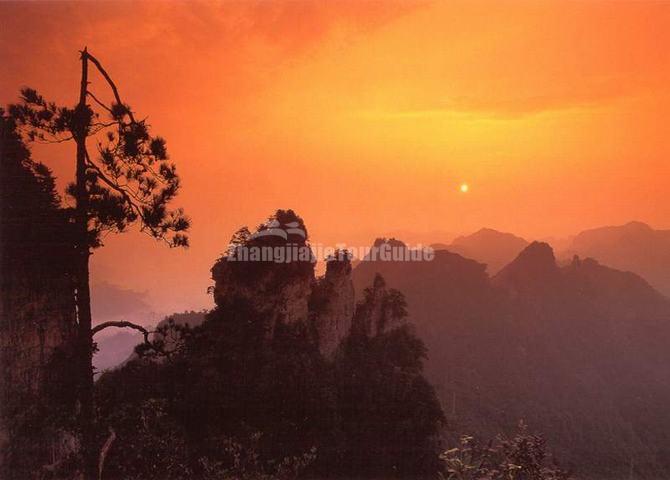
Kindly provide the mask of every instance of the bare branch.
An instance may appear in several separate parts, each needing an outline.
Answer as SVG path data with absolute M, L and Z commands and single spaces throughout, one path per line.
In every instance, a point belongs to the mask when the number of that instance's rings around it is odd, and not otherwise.
M 111 88 L 115 97 L 117 104 L 123 105 L 123 103 L 118 92 L 118 90 L 115 84 L 109 75 L 96 58 L 89 53 L 85 51 L 84 53 L 88 58 L 96 67 L 103 76 Z M 132 122 L 136 124 L 136 122 L 132 113 L 128 108 L 128 114 Z
M 39 139 L 35 140 L 36 143 L 43 144 L 52 144 L 63 143 L 72 140 L 74 137 L 71 135 L 66 137 L 60 138 L 56 138 L 52 140 L 43 139 Z
M 112 110 L 95 96 L 90 90 L 87 90 L 87 94 L 100 106 L 106 110 L 110 113 L 112 113 Z
M 111 447 L 116 438 L 116 433 L 112 427 L 108 428 L 110 434 L 102 448 L 100 452 L 99 460 L 98 465 L 98 480 L 102 480 L 102 475 L 105 461 Z
M 92 132 L 92 134 L 94 134 L 105 128 L 106 128 L 118 125 L 119 124 L 115 121 L 111 121 L 113 122 L 97 122 L 91 123 L 92 128 L 93 127 L 98 127 L 97 129 Z

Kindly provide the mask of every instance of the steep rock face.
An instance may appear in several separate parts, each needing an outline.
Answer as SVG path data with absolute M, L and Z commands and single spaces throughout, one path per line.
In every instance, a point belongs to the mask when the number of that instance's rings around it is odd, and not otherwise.
M 244 262 L 230 262 L 225 258 L 218 261 L 212 269 L 212 274 L 215 284 L 213 292 L 215 302 L 219 307 L 226 308 L 242 303 L 263 318 L 267 338 L 271 338 L 278 323 L 292 325 L 301 323 L 307 324 L 309 316 L 309 300 L 314 280 L 313 264 L 304 264 L 297 268 L 291 264 L 278 264 L 263 262 L 256 265 L 251 265 Z
M 70 370 L 68 366 L 72 360 L 72 350 L 76 333 L 74 307 L 70 280 L 67 276 L 34 277 L 29 273 L 14 270 L 12 274 L 13 280 L 3 284 L 2 324 L 0 328 L 0 364 L 2 368 L 0 383 L 3 434 L 0 439 L 0 472 L 6 468 L 4 479 L 23 478 L 45 465 L 57 463 L 77 450 L 77 443 L 73 434 L 56 424 L 44 421 L 45 416 L 74 415 L 71 379 L 63 378 Z
M 527 247 L 508 265 L 503 268 L 492 280 L 493 284 L 506 290 L 512 297 L 537 295 L 554 293 L 560 281 L 561 273 L 557 265 L 552 248 L 545 242 L 533 242 Z
M 374 337 L 400 326 L 405 323 L 407 314 L 406 303 L 403 296 L 397 290 L 387 289 L 386 283 L 381 275 L 377 274 L 374 279 L 371 287 L 364 290 L 364 299 L 359 303 L 354 320 L 354 328 L 368 337 Z
M 355 308 L 355 295 L 353 283 L 351 276 L 352 268 L 349 258 L 338 259 L 334 258 L 327 263 L 325 276 L 317 282 L 312 292 L 310 307 L 313 313 L 313 323 L 321 353 L 328 359 L 332 359 L 334 353 L 342 340 L 350 331 Z
M 73 285 L 71 267 L 74 253 L 69 225 L 65 213 L 59 208 L 53 178 L 47 168 L 33 161 L 8 118 L 0 115 L 0 283 L 1 291 L 0 326 L 0 479 L 33 479 L 43 466 L 57 464 L 76 449 L 76 440 L 56 418 L 72 418 L 74 412 L 72 366 L 72 349 L 76 331 Z
M 216 305 L 225 312 L 245 309 L 252 316 L 262 322 L 266 340 L 271 340 L 278 325 L 295 326 L 306 329 L 325 358 L 330 359 L 341 341 L 349 332 L 354 314 L 355 298 L 351 274 L 351 264 L 347 254 L 340 252 L 328 262 L 325 276 L 319 280 L 315 276 L 313 259 L 306 236 L 289 233 L 294 231 L 307 232 L 301 218 L 291 211 L 280 210 L 254 234 L 238 232 L 236 250 L 218 260 L 212 269 L 212 277 L 215 282 L 213 293 Z M 252 256 L 243 257 L 240 252 L 248 253 L 253 248 L 274 248 L 280 254 L 286 254 L 285 261 L 253 260 Z M 271 229 L 266 225 L 271 225 L 272 234 L 258 235 Z M 306 251 L 310 253 L 301 257 L 300 253 Z

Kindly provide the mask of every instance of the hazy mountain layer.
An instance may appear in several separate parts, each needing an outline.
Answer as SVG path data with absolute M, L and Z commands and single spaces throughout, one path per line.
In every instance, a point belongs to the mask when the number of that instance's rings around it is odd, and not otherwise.
M 670 418 L 666 407 L 670 402 L 670 383 L 665 372 L 670 361 L 670 303 L 638 275 L 608 268 L 591 259 L 574 259 L 567 267 L 559 268 L 550 245 L 534 242 L 491 279 L 481 264 L 447 251 L 437 251 L 433 262 L 361 262 L 353 272 L 357 292 L 379 271 L 391 286 L 405 293 L 411 317 L 430 351 L 426 372 L 438 391 L 448 416 L 450 438 L 465 432 L 491 436 L 500 431 L 508 431 L 522 418 L 534 429 L 544 432 L 560 461 L 593 478 L 627 478 L 632 470 L 634 478 L 665 478 L 670 472 Z
M 487 265 L 487 271 L 491 274 L 495 274 L 504 266 L 511 261 L 528 245 L 528 241 L 510 233 L 505 233 L 487 228 L 483 228 L 472 234 L 456 238 L 446 249 L 454 253 L 457 253 L 465 257 L 474 259 Z
M 657 230 L 641 222 L 631 222 L 621 226 L 611 226 L 598 228 L 581 232 L 573 240 L 565 255 L 578 254 L 582 256 L 592 257 L 603 263 L 618 269 L 635 272 L 643 277 L 664 294 L 670 297 L 670 230 Z

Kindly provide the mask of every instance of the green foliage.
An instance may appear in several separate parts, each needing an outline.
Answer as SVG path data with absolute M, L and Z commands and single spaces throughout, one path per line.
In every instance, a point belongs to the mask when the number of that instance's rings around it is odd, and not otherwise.
M 263 462 L 256 448 L 263 434 L 257 433 L 250 436 L 249 441 L 245 444 L 228 439 L 222 441 L 222 451 L 226 457 L 224 461 L 212 461 L 207 458 L 202 458 L 200 462 L 202 466 L 202 480 L 291 480 L 298 478 L 316 459 L 316 447 L 303 454 L 284 458 L 278 461 Z
M 235 232 L 235 233 L 231 238 L 228 248 L 226 252 L 227 255 L 232 255 L 236 248 L 247 245 L 251 237 L 251 233 L 247 227 L 243 226 Z
M 182 353 L 189 338 L 192 333 L 192 327 L 187 323 L 177 323 L 174 317 L 170 317 L 156 328 L 150 340 L 139 344 L 135 348 L 135 353 L 143 358 L 166 359 L 169 361 L 174 357 Z M 197 318 L 198 314 L 194 312 L 190 313 L 186 312 L 178 315 L 184 317 L 192 316 Z
M 202 407 L 196 412 L 189 412 L 189 424 L 192 431 L 215 437 L 223 433 L 245 437 L 254 431 L 262 431 L 264 435 L 258 446 L 260 454 L 267 458 L 279 458 L 301 454 L 328 437 L 334 426 L 334 396 L 330 390 L 329 369 L 316 348 L 308 339 L 308 332 L 299 326 L 280 325 L 269 339 L 261 321 L 244 304 L 227 308 L 225 312 L 218 309 L 212 313 L 203 327 L 195 330 L 185 352 L 182 363 L 175 364 L 172 378 L 181 379 L 175 385 L 184 391 L 185 409 L 189 403 L 198 403 Z
M 222 478 L 251 479 L 291 478 L 301 472 L 313 475 L 359 476 L 428 474 L 437 470 L 439 450 L 437 436 L 443 417 L 433 389 L 422 376 L 422 363 L 426 353 L 424 345 L 406 324 L 372 335 L 363 333 L 349 335 L 332 363 L 323 359 L 306 325 L 278 323 L 270 333 L 262 317 L 247 301 L 239 300 L 214 309 L 201 326 L 184 329 L 168 321 L 153 345 L 138 349 L 142 357 L 117 371 L 104 374 L 98 383 L 101 432 L 109 425 L 118 432 L 119 442 L 128 444 L 127 451 L 117 450 L 108 460 L 116 472 L 128 472 L 145 464 L 159 464 L 158 471 L 166 468 L 156 454 L 162 451 L 158 438 L 171 438 L 180 465 L 197 478 Z M 397 292 L 385 291 L 383 303 L 401 314 L 404 300 Z M 134 432 L 137 424 L 148 425 L 149 432 Z M 149 448 L 136 444 L 140 435 Z M 158 425 L 141 419 L 158 418 Z
M 441 456 L 443 467 L 439 477 L 446 480 L 567 480 L 571 478 L 569 474 L 550 463 L 550 457 L 546 450 L 545 440 L 540 436 L 529 434 L 525 425 L 521 423 L 517 434 L 511 438 L 501 436 L 485 444 L 481 444 L 472 436 L 461 437 L 461 446 L 446 451 Z
M 247 227 L 240 228 L 232 237 L 224 255 L 218 259 L 212 269 L 213 276 L 219 276 L 222 270 L 227 277 L 226 281 L 240 285 L 255 286 L 262 282 L 270 290 L 279 291 L 288 284 L 300 279 L 313 278 L 315 259 L 312 252 L 308 247 L 308 235 L 303 219 L 292 210 L 283 210 L 279 209 L 268 218 L 266 222 L 258 226 L 257 230 L 252 234 Z M 301 250 L 302 256 L 289 262 L 277 262 L 272 255 L 260 258 L 256 261 L 239 261 L 229 262 L 229 257 L 234 256 L 235 252 L 245 247 L 258 251 L 276 249 L 283 250 L 283 254 L 288 254 L 291 249 L 305 246 L 306 250 Z M 215 296 L 215 301 L 222 301 Z
M 119 370 L 104 374 L 98 383 L 97 390 L 101 432 L 109 425 L 117 431 L 120 442 L 128 443 L 128 448 L 115 446 L 109 460 L 110 469 L 117 472 L 140 472 L 149 465 L 158 464 L 155 478 L 159 478 L 168 460 L 155 457 L 162 449 L 159 439 L 170 438 L 175 458 L 181 459 L 178 466 L 168 463 L 174 471 L 188 472 L 198 478 L 292 478 L 288 472 L 298 470 L 320 441 L 328 438 L 334 426 L 334 396 L 329 390 L 327 366 L 314 347 L 305 340 L 307 332 L 287 327 L 280 329 L 272 342 L 266 344 L 260 322 L 253 322 L 245 309 L 241 307 L 225 315 L 218 311 L 213 312 L 202 326 L 190 329 L 168 322 L 152 345 L 139 351 L 143 357 Z M 243 451 L 254 451 L 255 461 L 239 458 Z M 148 411 L 152 411 L 157 423 L 143 423 Z M 162 339 L 180 337 L 179 342 L 166 342 Z M 138 425 L 145 425 L 145 430 L 135 431 Z M 232 450 L 238 450 L 238 456 L 231 455 Z
M 351 335 L 345 342 L 336 361 L 338 404 L 346 446 L 342 456 L 347 459 L 347 468 L 343 473 L 350 475 L 380 475 L 397 474 L 401 476 L 432 473 L 436 468 L 439 429 L 444 420 L 441 409 L 433 388 L 422 375 L 422 361 L 425 356 L 425 347 L 406 325 L 371 337 L 364 335 Z
M 291 209 L 286 210 L 278 209 L 275 213 L 268 218 L 265 223 L 259 225 L 256 231 L 261 232 L 270 228 L 274 228 L 274 224 L 284 228 L 293 228 L 302 230 L 304 232 L 304 236 L 298 235 L 289 235 L 289 241 L 295 241 L 298 243 L 305 243 L 309 238 L 306 226 L 302 218 L 299 216 Z

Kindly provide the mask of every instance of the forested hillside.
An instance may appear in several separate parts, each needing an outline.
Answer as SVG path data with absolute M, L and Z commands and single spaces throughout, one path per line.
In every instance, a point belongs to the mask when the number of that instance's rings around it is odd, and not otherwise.
M 405 292 L 409 312 L 430 352 L 425 371 L 438 392 L 447 416 L 449 434 L 474 433 L 490 437 L 500 431 L 511 431 L 521 418 L 532 428 L 543 432 L 563 465 L 592 478 L 625 478 L 632 472 L 639 478 L 663 478 L 670 470 L 669 436 L 670 418 L 665 407 L 670 401 L 670 384 L 667 380 L 667 366 L 670 362 L 670 302 L 638 276 L 606 267 L 593 260 L 576 258 L 567 266 L 560 269 L 548 244 L 533 243 L 492 279 L 487 276 L 483 265 L 446 251 L 437 251 L 433 262 L 361 262 L 353 273 L 356 286 L 366 284 L 379 271 L 391 286 Z

